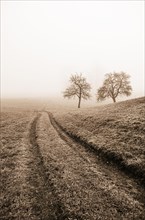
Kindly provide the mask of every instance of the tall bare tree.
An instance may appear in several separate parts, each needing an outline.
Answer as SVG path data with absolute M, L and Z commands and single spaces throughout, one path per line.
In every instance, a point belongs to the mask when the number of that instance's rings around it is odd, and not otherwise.
M 111 97 L 114 103 L 115 101 L 116 103 L 116 98 L 120 95 L 124 95 L 128 96 L 131 95 L 132 88 L 129 80 L 130 76 L 124 72 L 116 73 L 115 71 L 114 73 L 110 73 L 105 75 L 105 79 L 103 83 L 103 86 L 98 89 L 97 94 L 97 101 L 101 101 L 106 99 L 107 98 Z
M 70 86 L 67 88 L 66 89 L 63 93 L 64 98 L 68 98 L 68 99 L 76 97 L 78 97 L 78 108 L 80 108 L 82 98 L 83 99 L 87 100 L 91 97 L 90 94 L 91 87 L 89 83 L 86 82 L 86 78 L 82 76 L 81 72 L 80 74 L 75 73 L 77 74 L 75 74 L 71 75 L 70 80 Z

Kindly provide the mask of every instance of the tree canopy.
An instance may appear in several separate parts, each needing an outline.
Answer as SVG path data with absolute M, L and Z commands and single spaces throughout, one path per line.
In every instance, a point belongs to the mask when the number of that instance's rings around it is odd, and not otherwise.
M 90 94 L 91 87 L 89 83 L 87 82 L 85 77 L 83 77 L 81 73 L 79 74 L 75 73 L 77 74 L 72 74 L 70 78 L 70 86 L 67 88 L 66 89 L 63 93 L 64 98 L 68 98 L 68 99 L 76 97 L 78 97 L 78 108 L 80 108 L 81 100 L 84 99 L 86 100 L 90 98 L 91 97 Z
M 106 99 L 107 98 L 111 97 L 114 103 L 115 101 L 116 103 L 116 98 L 120 95 L 124 95 L 128 96 L 131 95 L 132 88 L 129 80 L 130 76 L 124 72 L 116 73 L 115 71 L 114 73 L 110 73 L 105 75 L 105 79 L 103 83 L 102 87 L 99 88 L 97 92 L 97 101 L 102 101 Z

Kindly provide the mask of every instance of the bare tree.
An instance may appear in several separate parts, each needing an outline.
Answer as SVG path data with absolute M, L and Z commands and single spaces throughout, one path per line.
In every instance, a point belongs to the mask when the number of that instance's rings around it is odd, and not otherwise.
M 116 103 L 116 98 L 120 95 L 124 95 L 128 96 L 131 95 L 132 87 L 131 87 L 129 79 L 130 77 L 129 75 L 123 72 L 118 73 L 114 72 L 115 73 L 110 73 L 105 75 L 105 79 L 103 83 L 103 86 L 98 89 L 97 94 L 97 101 L 101 101 L 106 99 L 107 98 L 111 97 L 114 103 L 115 101 Z
M 70 85 L 63 93 L 64 98 L 69 98 L 67 99 L 73 98 L 77 96 L 79 100 L 78 103 L 78 108 L 80 108 L 82 98 L 83 99 L 87 100 L 91 97 L 90 94 L 91 87 L 89 83 L 86 82 L 86 78 L 81 75 L 83 74 L 79 74 L 75 73 L 77 74 L 71 75 L 70 82 L 71 84 Z

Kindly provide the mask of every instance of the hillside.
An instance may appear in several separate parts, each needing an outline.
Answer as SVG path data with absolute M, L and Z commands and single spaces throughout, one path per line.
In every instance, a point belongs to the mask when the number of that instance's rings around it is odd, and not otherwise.
M 12 108 L 6 108 L 1 113 L 1 151 L 0 155 L 1 165 L 1 204 L 0 213 L 1 219 L 9 220 L 10 219 L 38 220 L 42 219 L 63 220 L 72 220 L 77 219 L 81 220 L 110 219 L 138 219 L 145 220 L 145 197 L 144 176 L 145 170 L 144 147 L 144 98 L 134 100 L 101 107 L 85 109 L 74 111 L 55 109 L 51 112 L 51 105 L 47 112 L 40 109 L 39 105 L 38 110 L 30 109 L 26 110 L 27 106 L 20 108 L 16 106 Z M 122 167 L 127 173 L 122 172 L 118 167 Z M 136 179 L 129 175 L 130 171 Z
M 94 108 L 90 108 L 79 110 L 67 112 L 59 113 L 56 112 L 53 114 L 56 121 L 61 127 L 64 130 L 71 136 L 77 139 L 82 142 L 89 147 L 95 149 L 96 153 L 108 162 L 117 164 L 119 167 L 129 173 L 133 174 L 134 177 L 139 177 L 141 180 L 145 178 L 145 120 L 145 97 L 141 97 L 143 98 L 139 98 L 117 103 L 98 107 Z

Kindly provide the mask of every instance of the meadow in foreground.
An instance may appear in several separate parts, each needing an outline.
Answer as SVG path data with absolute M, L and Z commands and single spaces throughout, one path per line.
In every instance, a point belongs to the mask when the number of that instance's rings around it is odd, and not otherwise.
M 99 147 L 93 143 L 100 142 L 100 149 L 105 149 L 107 153 L 112 151 L 116 154 L 125 155 L 126 151 L 116 147 L 115 143 L 119 144 L 117 135 L 113 137 L 112 128 L 116 135 L 122 121 L 128 127 L 129 123 L 125 123 L 127 117 L 120 116 L 124 111 L 124 115 L 130 114 L 130 124 L 134 119 L 141 124 L 140 128 L 144 129 L 143 125 L 144 123 L 140 116 L 144 115 L 144 99 L 139 99 L 113 105 L 78 111 L 64 111 L 64 114 L 52 111 L 56 121 L 60 123 L 61 127 L 57 125 L 53 119 L 52 114 L 45 111 L 39 111 L 19 109 L 15 111 L 9 108 L 1 113 L 1 199 L 0 216 L 2 220 L 16 219 L 33 220 L 68 220 L 123 219 L 144 219 L 144 188 L 136 181 L 117 169 L 113 166 L 109 166 L 93 152 L 87 150 L 78 140 L 84 140 L 85 142 L 92 143 L 92 146 Z M 143 154 L 143 145 L 139 144 L 143 142 L 143 132 L 135 129 L 136 135 L 140 134 L 142 142 L 138 142 L 138 157 Z M 127 131 L 134 132 L 133 126 L 127 128 Z M 141 161 L 141 166 L 140 171 L 144 166 L 144 157 Z M 118 119 L 118 127 L 113 126 Z M 102 139 L 99 138 L 98 131 L 102 134 Z M 131 107 L 129 102 L 136 104 Z M 73 138 L 70 138 L 69 134 L 73 134 Z M 127 108 L 127 114 L 123 109 Z M 114 120 L 110 121 L 114 114 Z M 132 110 L 135 105 L 136 110 Z M 130 152 L 130 148 L 125 148 Z M 135 158 L 134 153 L 131 158 Z M 135 111 L 137 115 L 132 114 Z M 74 137 L 78 135 L 78 139 Z M 98 126 L 96 130 L 96 123 Z

